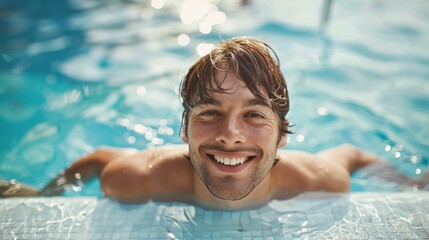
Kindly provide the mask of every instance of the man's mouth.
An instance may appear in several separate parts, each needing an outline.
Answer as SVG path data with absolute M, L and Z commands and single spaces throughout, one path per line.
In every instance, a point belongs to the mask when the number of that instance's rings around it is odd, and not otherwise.
M 253 160 L 258 159 L 262 156 L 262 151 L 252 148 L 223 149 L 223 148 L 208 145 L 201 149 L 201 154 L 206 156 L 207 158 L 211 160 L 212 165 L 218 170 L 224 173 L 230 174 L 242 172 L 245 168 L 246 169 L 252 164 Z
M 233 166 L 237 165 L 242 164 L 248 160 L 249 158 L 250 157 L 245 157 L 233 158 L 223 157 L 215 155 L 213 155 L 214 159 L 219 163 L 221 163 L 228 166 L 232 165 Z
M 213 161 L 219 164 L 230 167 L 234 166 L 237 167 L 243 165 L 244 165 L 248 162 L 254 159 L 257 156 L 229 156 L 231 157 L 222 156 L 215 154 L 207 154 L 208 157 Z

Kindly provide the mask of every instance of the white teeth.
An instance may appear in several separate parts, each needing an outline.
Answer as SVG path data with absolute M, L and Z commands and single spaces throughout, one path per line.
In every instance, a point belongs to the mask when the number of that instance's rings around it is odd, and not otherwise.
M 221 157 L 219 156 L 214 155 L 214 157 L 216 161 L 225 165 L 233 165 L 243 164 L 247 159 L 248 161 L 248 157 L 234 158 Z

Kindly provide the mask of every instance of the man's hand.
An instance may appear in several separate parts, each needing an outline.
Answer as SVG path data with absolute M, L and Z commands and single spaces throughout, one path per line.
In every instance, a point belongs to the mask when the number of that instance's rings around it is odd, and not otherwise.
M 38 196 L 39 194 L 38 190 L 36 188 L 20 183 L 19 183 L 14 180 L 8 181 L 0 180 L 0 198 L 15 197 L 25 197 Z

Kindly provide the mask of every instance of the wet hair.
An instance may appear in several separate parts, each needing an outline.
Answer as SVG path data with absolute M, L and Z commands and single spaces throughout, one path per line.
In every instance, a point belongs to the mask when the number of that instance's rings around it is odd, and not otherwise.
M 277 115 L 280 121 L 279 133 L 292 133 L 289 129 L 289 123 L 286 117 L 290 107 L 286 82 L 280 68 L 279 60 L 275 52 L 268 44 L 256 39 L 243 37 L 223 41 L 208 54 L 200 58 L 197 62 L 193 64 L 184 77 L 181 83 L 180 90 L 180 96 L 184 109 L 182 121 L 182 125 L 185 129 L 184 134 L 187 134 L 188 114 L 195 104 L 201 101 L 206 101 L 212 98 L 213 93 L 232 93 L 226 89 L 221 86 L 227 74 L 232 73 L 236 75 L 256 97 L 268 102 L 273 110 Z M 218 72 L 224 72 L 223 79 L 219 79 Z

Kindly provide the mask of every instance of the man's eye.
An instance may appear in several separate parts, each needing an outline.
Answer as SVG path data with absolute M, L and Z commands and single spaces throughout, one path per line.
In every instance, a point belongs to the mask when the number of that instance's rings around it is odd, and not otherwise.
M 218 116 L 219 114 L 215 111 L 205 111 L 200 114 L 202 116 Z
M 261 114 L 257 113 L 248 113 L 247 116 L 251 118 L 263 118 L 265 117 Z

